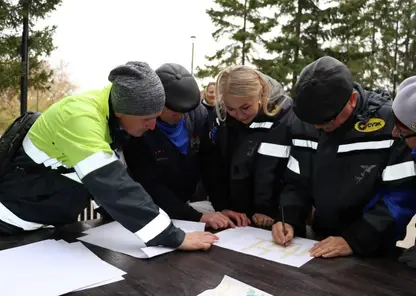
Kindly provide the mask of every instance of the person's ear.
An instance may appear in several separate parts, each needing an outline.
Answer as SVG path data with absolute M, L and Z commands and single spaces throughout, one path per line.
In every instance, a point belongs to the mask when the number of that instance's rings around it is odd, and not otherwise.
M 348 102 L 348 104 L 352 107 L 350 108 L 355 108 L 357 103 L 358 92 L 354 91 L 351 96 Z

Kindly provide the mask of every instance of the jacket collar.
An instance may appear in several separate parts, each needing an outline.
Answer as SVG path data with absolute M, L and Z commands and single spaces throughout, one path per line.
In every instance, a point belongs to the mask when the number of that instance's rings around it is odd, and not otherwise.
M 226 116 L 226 123 L 234 127 L 249 127 L 251 124 L 256 123 L 267 122 L 271 122 L 275 125 L 277 125 L 280 121 L 290 110 L 292 106 L 292 99 L 288 98 L 284 101 L 279 103 L 279 108 L 278 112 L 274 115 L 270 116 L 264 113 L 263 109 L 260 107 L 259 111 L 255 118 L 248 124 L 245 124 L 240 122 L 234 118 L 230 116 Z M 276 105 L 278 104 L 277 102 Z
M 109 112 L 108 115 L 108 123 L 110 134 L 112 141 L 111 145 L 110 145 L 113 150 L 121 149 L 127 142 L 131 137 L 121 126 L 119 120 L 115 115 L 115 113 L 112 106 L 111 99 L 111 94 L 109 94 L 108 99 L 108 104 L 107 104 Z

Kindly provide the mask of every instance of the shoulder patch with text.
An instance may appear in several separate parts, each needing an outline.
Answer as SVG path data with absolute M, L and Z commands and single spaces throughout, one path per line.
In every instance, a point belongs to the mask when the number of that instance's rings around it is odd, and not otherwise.
M 356 130 L 360 132 L 366 132 L 364 133 L 370 132 L 374 132 L 381 129 L 385 126 L 385 122 L 383 119 L 379 118 L 370 118 L 369 120 L 365 122 L 363 121 L 357 122 L 354 127 L 355 127 Z

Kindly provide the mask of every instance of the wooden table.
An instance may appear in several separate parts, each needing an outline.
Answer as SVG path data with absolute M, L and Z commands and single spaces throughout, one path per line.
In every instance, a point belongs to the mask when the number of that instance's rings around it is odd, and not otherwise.
M 327 295 L 354 296 L 367 295 L 371 296 L 392 295 L 416 295 L 416 271 L 400 263 L 394 258 L 385 258 L 359 259 L 354 257 L 331 259 L 314 259 L 300 268 L 295 268 L 213 246 L 208 252 L 182 252 L 178 251 L 150 259 L 137 259 L 101 248 L 86 244 L 88 248 L 104 260 L 128 273 L 123 281 L 84 291 L 70 294 L 76 296 L 86 295 L 91 296 L 109 295 L 113 296 L 140 295 L 171 296 L 195 296 L 207 289 L 217 287 L 225 274 L 274 295 L 297 296 Z M 83 231 L 91 227 L 99 225 L 103 222 L 97 220 L 72 224 L 57 230 L 47 229 L 15 237 L 0 237 L 0 249 L 9 248 L 49 238 L 64 239 L 69 242 L 76 241 Z

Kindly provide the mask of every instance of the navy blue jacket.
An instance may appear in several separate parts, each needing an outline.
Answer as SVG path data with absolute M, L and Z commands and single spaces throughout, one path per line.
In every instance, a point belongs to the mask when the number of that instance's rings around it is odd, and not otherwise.
M 294 116 L 292 109 L 292 100 L 288 97 L 280 107 L 280 111 L 274 116 L 269 116 L 260 112 L 250 125 L 246 125 L 227 115 L 226 121 L 215 125 L 209 133 L 210 140 L 203 142 L 204 184 L 214 208 L 219 211 L 226 209 L 244 213 L 251 217 L 255 212 L 275 217 L 277 213 L 279 195 L 282 187 L 281 179 L 286 167 L 289 155 L 291 142 L 290 123 Z
M 143 186 L 153 199 L 157 205 L 167 212 L 171 218 L 195 221 L 200 221 L 202 214 L 195 210 L 187 203 L 192 197 L 196 191 L 197 186 L 201 178 L 200 159 L 199 149 L 201 138 L 204 133 L 207 122 L 207 110 L 200 104 L 197 108 L 190 112 L 185 114 L 185 125 L 189 133 L 189 147 L 188 154 L 181 154 L 178 150 L 162 132 L 156 128 L 155 130 L 147 132 L 141 137 L 131 139 L 127 145 L 123 148 L 124 155 L 130 172 L 133 178 Z
M 216 106 L 208 104 L 204 99 L 202 102 L 203 105 L 206 109 L 208 113 L 208 130 L 212 130 L 210 129 L 215 126 L 216 122 L 216 117 L 217 119 L 215 107 Z
M 342 236 L 356 254 L 367 255 L 378 254 L 395 245 L 396 241 L 403 236 L 406 226 L 416 211 L 416 170 L 411 155 L 411 151 L 402 140 L 392 138 L 394 123 L 389 94 L 362 90 L 361 85 L 355 84 L 355 89 L 359 95 L 355 111 L 345 123 L 335 131 L 328 134 L 296 118 L 292 126 L 293 139 L 291 153 L 284 179 L 285 184 L 280 201 L 284 209 L 285 221 L 294 227 L 296 236 L 305 236 L 305 221 L 312 205 L 316 208 L 313 226 L 316 233 L 323 236 Z

